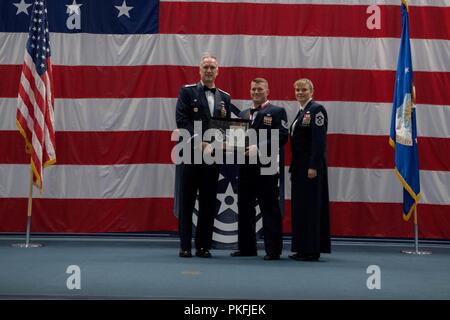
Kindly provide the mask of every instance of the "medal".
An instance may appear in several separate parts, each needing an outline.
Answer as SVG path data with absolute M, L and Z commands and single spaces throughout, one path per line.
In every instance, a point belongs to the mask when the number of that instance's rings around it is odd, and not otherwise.
M 224 105 L 224 102 L 222 101 L 220 102 L 221 108 L 221 117 L 224 118 L 227 116 L 227 111 Z
M 268 115 L 264 116 L 263 121 L 264 125 L 271 126 L 272 124 L 272 118 L 269 113 Z
M 307 111 L 307 112 L 304 116 L 302 120 L 302 126 L 308 126 L 310 124 L 311 120 L 311 116 L 310 111 Z

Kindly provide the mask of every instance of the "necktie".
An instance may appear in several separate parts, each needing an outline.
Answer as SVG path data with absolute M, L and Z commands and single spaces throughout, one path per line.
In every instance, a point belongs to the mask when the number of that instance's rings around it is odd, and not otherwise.
M 252 125 L 254 121 L 256 117 L 255 118 L 256 114 L 255 113 L 261 110 L 261 106 L 256 107 L 258 108 L 251 108 L 250 111 L 250 118 Z
M 251 108 L 250 110 L 250 114 L 253 116 L 254 113 L 260 110 L 261 110 L 261 106 L 256 107 L 258 108 Z
M 208 91 L 212 92 L 214 95 L 216 91 L 216 88 L 210 88 L 206 86 L 204 86 L 204 90 L 205 92 Z

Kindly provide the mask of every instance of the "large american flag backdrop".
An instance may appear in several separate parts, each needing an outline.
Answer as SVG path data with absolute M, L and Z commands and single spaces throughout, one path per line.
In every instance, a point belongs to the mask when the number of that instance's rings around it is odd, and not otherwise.
M 394 153 L 388 145 L 390 119 L 401 28 L 400 0 L 326 0 L 168 1 L 134 0 L 47 0 L 54 79 L 56 147 L 58 151 L 57 163 L 44 170 L 44 193 L 35 195 L 33 203 L 33 232 L 110 232 L 177 231 L 177 220 L 173 213 L 175 167 L 170 161 L 171 133 L 175 126 L 175 104 L 180 85 L 197 82 L 199 57 L 204 51 L 218 55 L 221 66 L 216 85 L 231 93 L 234 103 L 242 109 L 249 101 L 249 82 L 256 76 L 268 78 L 270 85 L 270 100 L 286 109 L 291 121 L 297 110 L 292 82 L 301 77 L 311 78 L 315 85 L 315 98 L 326 106 L 329 116 L 328 153 L 332 236 L 413 237 L 413 227 L 402 220 L 402 187 L 394 172 Z M 410 31 L 417 101 L 417 115 L 421 189 L 424 197 L 418 207 L 420 238 L 450 240 L 450 0 L 410 0 Z M 0 232 L 24 232 L 25 225 L 29 175 L 29 160 L 24 151 L 24 141 L 15 126 L 16 105 L 24 50 L 28 34 L 32 0 L 0 0 Z M 284 232 L 290 233 L 290 185 L 287 177 L 284 223 Z

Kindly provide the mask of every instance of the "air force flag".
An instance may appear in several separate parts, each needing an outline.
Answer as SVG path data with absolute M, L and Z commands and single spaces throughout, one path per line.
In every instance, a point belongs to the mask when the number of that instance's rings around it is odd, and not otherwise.
M 406 0 L 402 0 L 401 11 L 402 9 L 402 31 L 399 55 L 396 74 L 390 133 L 390 144 L 395 150 L 395 171 L 403 186 L 403 217 L 405 221 L 408 221 L 420 198 L 420 188 L 416 121 L 415 98 L 415 92 L 413 84 L 413 71 L 412 67 L 409 31 L 408 8 Z

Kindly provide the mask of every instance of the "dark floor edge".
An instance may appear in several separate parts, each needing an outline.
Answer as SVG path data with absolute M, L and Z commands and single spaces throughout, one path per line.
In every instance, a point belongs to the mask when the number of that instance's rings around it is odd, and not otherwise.
M 107 239 L 109 238 L 114 239 L 150 239 L 155 238 L 174 239 L 178 239 L 178 232 L 153 232 L 109 233 L 41 233 L 37 232 L 30 235 L 34 238 L 58 238 L 62 239 L 67 238 L 74 238 L 81 239 L 85 238 L 96 239 L 100 238 Z M 390 238 L 368 237 L 332 237 L 331 240 L 335 242 L 371 242 L 384 243 L 414 243 L 414 238 Z M 419 243 L 434 244 L 446 244 L 450 245 L 450 239 L 419 239 Z M 0 232 L 0 239 L 7 237 L 8 238 L 25 238 L 25 233 L 9 232 Z M 292 236 L 286 235 L 282 237 L 284 241 L 290 241 Z
M 98 234 L 85 234 L 81 235 L 77 234 L 32 234 L 30 237 L 30 243 L 41 243 L 47 241 L 51 242 L 56 241 L 81 242 L 114 242 L 118 241 L 127 242 L 138 242 L 142 243 L 149 242 L 155 243 L 159 242 L 164 243 L 178 243 L 180 239 L 176 236 L 169 236 L 153 234 L 154 235 L 142 235 L 138 236 L 125 234 L 106 235 Z M 404 246 L 414 250 L 415 245 L 413 240 L 402 239 L 354 238 L 338 238 L 332 237 L 332 245 L 339 246 L 376 246 L 397 247 Z M 419 240 L 419 251 L 422 247 L 431 248 L 450 248 L 450 241 Z M 25 235 L 21 234 L 10 234 L 0 233 L 0 241 L 11 241 L 15 243 L 25 243 Z M 221 244 L 214 249 L 231 249 L 231 244 Z M 284 237 L 283 240 L 284 245 L 289 245 L 291 241 L 291 237 Z M 260 239 L 257 243 L 262 244 L 264 240 Z

